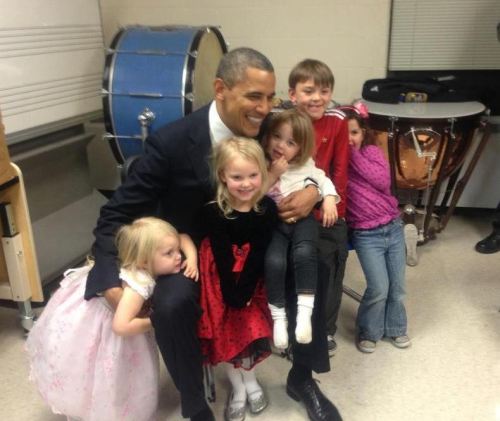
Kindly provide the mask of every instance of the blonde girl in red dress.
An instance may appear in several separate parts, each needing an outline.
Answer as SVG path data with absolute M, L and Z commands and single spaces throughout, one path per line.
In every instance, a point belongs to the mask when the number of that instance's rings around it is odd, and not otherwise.
M 278 220 L 276 207 L 273 201 L 265 195 L 265 182 L 267 178 L 266 162 L 260 145 L 252 139 L 235 137 L 221 142 L 215 147 L 213 161 L 214 178 L 217 185 L 216 199 L 205 206 L 204 216 L 209 235 L 201 242 L 200 253 L 201 306 L 204 311 L 199 324 L 199 332 L 205 362 L 213 365 L 224 363 L 232 388 L 225 411 L 225 420 L 243 421 L 247 409 L 255 415 L 265 409 L 268 403 L 263 391 L 256 378 L 255 365 L 271 354 L 269 341 L 272 336 L 272 326 L 263 282 L 264 256 L 274 228 Z

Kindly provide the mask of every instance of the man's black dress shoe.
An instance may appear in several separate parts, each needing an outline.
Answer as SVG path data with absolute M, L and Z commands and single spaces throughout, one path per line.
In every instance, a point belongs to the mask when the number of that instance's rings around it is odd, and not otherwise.
M 206 408 L 190 418 L 191 421 L 216 421 L 212 411 L 211 410 L 208 406 Z
M 304 404 L 306 408 L 310 420 L 315 421 L 342 421 L 342 419 L 339 412 L 332 402 L 321 392 L 315 380 L 311 378 L 300 383 L 295 383 L 290 375 L 287 380 L 287 393 L 291 398 Z
M 500 233 L 492 232 L 489 236 L 478 242 L 475 247 L 476 251 L 480 253 L 489 254 L 494 253 L 500 251 Z

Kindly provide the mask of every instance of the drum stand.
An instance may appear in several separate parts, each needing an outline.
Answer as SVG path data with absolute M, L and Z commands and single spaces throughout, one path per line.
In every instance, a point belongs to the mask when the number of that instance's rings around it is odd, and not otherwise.
M 418 158 L 422 159 L 426 158 L 430 158 L 427 167 L 427 181 L 423 200 L 424 204 L 424 215 L 428 216 L 427 209 L 430 199 L 431 185 L 432 173 L 436 160 L 437 156 L 436 152 L 422 152 L 417 137 L 415 133 L 415 128 L 411 127 L 410 131 L 411 137 L 413 141 L 414 147 Z M 418 237 L 420 241 L 423 241 L 425 237 L 424 233 L 425 221 L 424 225 L 420 227 L 417 226 L 418 232 Z
M 480 123 L 479 130 L 482 131 L 482 136 L 476 149 L 461 179 L 457 182 L 460 171 L 458 171 L 450 177 L 446 191 L 441 204 L 441 208 L 447 203 L 451 195 L 452 195 L 449 207 L 447 211 L 441 219 L 439 231 L 443 230 L 446 226 L 458 202 L 483 151 L 486 146 L 491 134 L 492 127 L 487 120 L 482 120 Z

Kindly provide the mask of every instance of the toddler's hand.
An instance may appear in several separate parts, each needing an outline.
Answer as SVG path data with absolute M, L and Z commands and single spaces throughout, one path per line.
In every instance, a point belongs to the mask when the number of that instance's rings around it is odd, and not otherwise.
M 272 160 L 270 171 L 275 177 L 279 178 L 282 174 L 286 172 L 288 168 L 288 162 L 283 156 L 279 158 L 273 161 Z
M 189 259 L 186 259 L 182 264 L 181 268 L 184 269 L 184 275 L 194 280 L 194 281 L 198 281 L 199 277 L 199 273 L 197 263 L 195 260 L 194 262 Z
M 338 214 L 334 196 L 326 196 L 323 201 L 321 206 L 322 214 L 322 223 L 323 227 L 330 227 L 334 225 L 338 218 Z

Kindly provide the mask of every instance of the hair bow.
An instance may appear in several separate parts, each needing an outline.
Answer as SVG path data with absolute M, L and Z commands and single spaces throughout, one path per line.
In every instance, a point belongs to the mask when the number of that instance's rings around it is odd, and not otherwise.
M 354 108 L 362 118 L 366 118 L 365 119 L 369 117 L 369 114 L 368 109 L 365 103 L 359 100 L 353 103 L 353 106 Z

